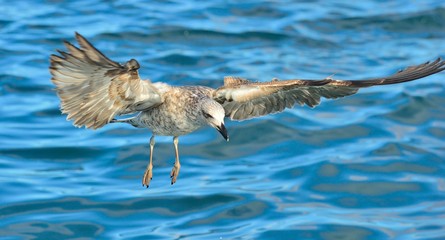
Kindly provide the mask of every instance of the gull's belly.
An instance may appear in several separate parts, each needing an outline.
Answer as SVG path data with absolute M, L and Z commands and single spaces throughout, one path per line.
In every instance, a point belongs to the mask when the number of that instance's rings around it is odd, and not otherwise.
M 164 99 L 163 103 L 148 110 L 142 112 L 138 115 L 135 126 L 148 128 L 152 130 L 153 134 L 157 135 L 174 136 L 178 136 L 187 134 L 207 125 L 200 109 L 200 103 L 204 97 L 208 97 L 206 91 L 210 91 L 206 88 L 175 87 L 164 93 L 163 97 Z
M 187 134 L 192 132 L 198 129 L 204 125 L 195 119 L 190 117 L 186 112 L 180 111 L 165 111 L 164 107 L 159 107 L 143 112 L 138 116 L 140 125 L 144 127 L 148 128 L 152 130 L 153 134 L 157 135 L 172 136 L 178 136 Z

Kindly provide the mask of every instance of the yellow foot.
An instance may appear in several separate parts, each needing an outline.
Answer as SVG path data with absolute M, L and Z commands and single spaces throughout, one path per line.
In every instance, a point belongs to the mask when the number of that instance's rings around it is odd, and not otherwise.
M 171 184 L 173 185 L 176 181 L 179 174 L 180 169 L 180 165 L 178 164 L 177 166 L 175 163 L 174 167 L 173 167 L 170 175 L 171 179 Z
M 148 166 L 146 170 L 142 179 L 142 186 L 147 187 L 148 189 L 151 180 L 152 178 L 152 166 Z

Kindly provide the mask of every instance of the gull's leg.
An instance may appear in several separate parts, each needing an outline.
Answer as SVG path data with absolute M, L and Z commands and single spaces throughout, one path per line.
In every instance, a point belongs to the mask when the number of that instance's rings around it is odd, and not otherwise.
M 179 176 L 180 164 L 179 158 L 178 145 L 178 138 L 176 135 L 173 139 L 173 141 L 175 149 L 175 161 L 173 169 L 172 167 L 171 176 L 171 184 L 174 184 L 176 181 L 178 174 Z
M 142 181 L 142 185 L 147 187 L 148 189 L 150 181 L 152 178 L 152 171 L 153 165 L 152 163 L 154 146 L 155 144 L 154 135 L 152 135 L 152 137 L 150 139 L 150 157 L 149 162 L 145 171 Z

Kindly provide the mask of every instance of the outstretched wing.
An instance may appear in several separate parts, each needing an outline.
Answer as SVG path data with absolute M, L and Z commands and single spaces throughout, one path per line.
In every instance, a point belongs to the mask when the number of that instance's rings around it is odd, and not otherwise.
M 241 120 L 248 119 L 282 111 L 286 108 L 292 108 L 295 104 L 306 105 L 314 107 L 320 103 L 321 97 L 332 99 L 348 96 L 356 93 L 360 88 L 378 85 L 383 85 L 400 83 L 414 80 L 428 76 L 439 72 L 445 70 L 445 62 L 439 58 L 434 61 L 415 66 L 411 66 L 392 75 L 387 77 L 364 80 L 336 80 L 329 78 L 321 80 L 273 80 L 269 82 L 254 82 L 238 77 L 225 77 L 224 82 L 224 86 L 217 89 L 214 93 L 214 99 L 223 105 L 227 116 L 234 120 Z
M 122 65 L 109 59 L 99 51 L 82 36 L 76 32 L 76 38 L 81 48 L 76 47 L 68 42 L 64 42 L 68 52 L 59 51 L 61 56 L 55 55 L 51 55 L 51 59 L 50 72 L 52 76 L 51 80 L 56 86 L 56 90 L 61 102 L 61 108 L 62 112 L 68 114 L 67 119 L 74 119 L 74 125 L 79 127 L 83 126 L 95 129 L 99 128 L 110 122 L 115 116 L 144 110 L 162 103 L 162 97 L 157 89 L 152 85 L 150 81 L 142 81 L 138 75 L 139 63 L 133 59 Z

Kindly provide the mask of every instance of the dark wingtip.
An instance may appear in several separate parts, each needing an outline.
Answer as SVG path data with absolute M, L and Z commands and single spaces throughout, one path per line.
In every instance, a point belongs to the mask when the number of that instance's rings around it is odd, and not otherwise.
M 74 45 L 70 42 L 66 40 L 64 40 L 63 43 L 64 43 L 66 48 L 69 49 L 69 47 L 72 47 L 76 49 L 80 49 Z
M 75 37 L 77 41 L 79 44 L 84 41 L 88 42 L 84 36 L 77 32 L 75 32 Z
M 75 32 L 75 37 L 78 38 L 83 38 L 84 40 L 84 38 L 81 34 L 76 31 Z

